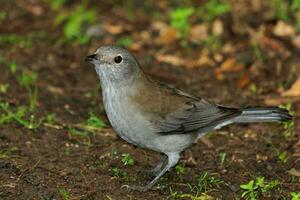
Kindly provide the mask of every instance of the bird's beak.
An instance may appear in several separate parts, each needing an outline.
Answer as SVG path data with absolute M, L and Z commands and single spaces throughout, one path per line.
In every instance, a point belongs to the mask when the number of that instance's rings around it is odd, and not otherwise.
M 92 62 L 92 61 L 97 59 L 97 54 L 92 54 L 88 56 L 85 58 L 86 63 L 87 62 Z

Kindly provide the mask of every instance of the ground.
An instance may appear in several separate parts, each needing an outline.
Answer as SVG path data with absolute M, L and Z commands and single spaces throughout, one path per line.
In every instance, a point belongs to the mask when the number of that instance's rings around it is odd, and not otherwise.
M 187 7 L 197 8 L 206 5 L 204 0 L 199 3 L 183 3 L 163 1 L 156 3 L 149 1 L 145 6 L 136 1 L 124 1 L 121 5 L 116 1 L 85 1 L 84 8 L 90 10 L 95 9 L 95 20 L 86 20 L 78 38 L 88 35 L 88 40 L 82 42 L 68 36 L 66 28 L 68 22 L 55 23 L 57 16 L 63 13 L 70 16 L 73 9 L 80 5 L 79 1 L 65 1 L 63 6 L 56 8 L 53 1 L 21 0 L 16 2 L 5 0 L 0 3 L 0 68 L 1 72 L 0 87 L 1 116 L 0 121 L 0 199 L 6 200 L 19 199 L 65 199 L 201 199 L 241 199 L 244 192 L 249 191 L 241 186 L 250 182 L 257 183 L 259 178 L 264 177 L 264 185 L 254 185 L 251 192 L 244 194 L 243 198 L 264 199 L 289 199 L 300 194 L 300 104 L 300 100 L 296 82 L 300 76 L 299 55 L 300 50 L 298 30 L 292 20 L 267 15 L 266 5 L 259 1 L 248 1 L 235 3 L 224 1 L 231 6 L 229 11 L 208 19 L 199 21 L 193 14 L 184 22 L 189 24 L 188 30 L 195 33 L 186 37 L 184 31 L 170 22 L 168 16 L 172 9 Z M 176 169 L 166 174 L 159 183 L 160 187 L 146 192 L 131 191 L 120 187 L 124 185 L 145 184 L 152 179 L 139 171 L 153 167 L 159 159 L 159 153 L 135 147 L 119 138 L 109 124 L 102 106 L 101 87 L 97 76 L 92 66 L 84 62 L 85 56 L 92 53 L 101 45 L 117 43 L 130 49 L 138 59 L 146 73 L 156 79 L 216 103 L 229 106 L 265 105 L 270 106 L 290 104 L 294 117 L 294 124 L 271 123 L 267 124 L 233 125 L 209 134 L 185 151 Z M 101 122 L 93 126 L 87 123 L 87 119 L 91 119 L 90 111 L 94 113 Z M 19 110 L 24 106 L 28 109 L 23 113 Z M 38 123 L 30 123 L 30 116 L 34 116 L 32 120 Z M 18 109 L 22 115 L 18 119 Z

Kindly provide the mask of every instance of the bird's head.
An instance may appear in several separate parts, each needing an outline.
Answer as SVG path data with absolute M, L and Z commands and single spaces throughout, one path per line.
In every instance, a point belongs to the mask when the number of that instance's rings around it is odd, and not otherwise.
M 86 57 L 85 61 L 92 63 L 95 67 L 96 71 L 99 76 L 102 83 L 106 83 L 110 84 L 117 83 L 124 83 L 129 80 L 133 78 L 136 74 L 140 72 L 140 68 L 138 63 L 134 56 L 127 50 L 123 48 L 115 46 L 103 46 L 99 47 L 95 53 Z

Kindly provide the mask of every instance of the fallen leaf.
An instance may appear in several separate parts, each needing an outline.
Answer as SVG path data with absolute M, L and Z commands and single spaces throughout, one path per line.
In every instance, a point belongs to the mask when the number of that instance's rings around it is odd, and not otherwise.
M 292 38 L 292 43 L 296 48 L 300 49 L 300 35 L 298 35 Z
M 115 35 L 118 34 L 122 33 L 124 30 L 123 26 L 124 27 L 125 26 L 113 24 L 107 23 L 104 24 L 104 29 L 111 34 Z
M 245 75 L 238 80 L 238 86 L 242 89 L 246 88 L 250 83 L 250 79 L 248 75 L 247 74 Z
M 276 52 L 283 55 L 284 57 L 288 57 L 290 54 L 290 53 L 285 47 L 283 43 L 279 41 L 269 37 L 265 36 L 261 36 L 260 38 L 259 36 L 258 42 L 262 47 L 267 49 L 271 49 Z
M 205 66 L 203 65 L 214 66 L 215 64 L 215 63 L 210 57 L 208 51 L 201 51 L 201 54 L 200 52 L 199 58 L 197 62 L 199 66 Z
M 155 57 L 157 61 L 167 63 L 176 66 L 181 66 L 186 68 L 189 69 L 197 67 L 200 67 L 204 65 L 205 64 L 209 64 L 210 62 L 210 60 L 205 60 L 208 62 L 204 62 L 204 58 L 200 56 L 199 60 L 191 60 L 182 58 L 176 55 L 170 55 L 157 53 L 156 55 L 155 53 Z
M 274 28 L 273 32 L 274 34 L 275 35 L 281 37 L 290 37 L 294 36 L 296 32 L 293 26 L 290 25 L 282 21 L 278 21 L 278 22 Z
M 160 31 L 159 36 L 156 41 L 157 41 L 158 44 L 169 44 L 175 41 L 179 36 L 179 35 L 178 31 L 171 27 L 168 27 Z
M 290 175 L 300 177 L 300 171 L 299 171 L 294 168 L 290 169 L 288 172 Z
M 281 95 L 284 96 L 300 96 L 300 78 L 298 78 L 293 84 L 290 89 L 287 90 L 282 92 Z
M 206 137 L 202 137 L 201 136 L 200 141 L 205 144 L 208 148 L 210 148 L 214 147 L 214 144 Z
M 264 103 L 269 106 L 277 106 L 283 104 L 291 103 L 300 101 L 300 96 L 298 97 L 265 97 L 264 99 Z
M 223 62 L 220 68 L 216 69 L 216 72 L 238 72 L 243 70 L 244 69 L 244 65 L 241 63 L 237 63 L 236 59 L 234 58 L 229 58 Z
M 196 43 L 201 41 L 207 38 L 208 36 L 208 28 L 207 24 L 201 24 L 197 25 L 194 25 L 190 30 L 190 35 L 189 33 L 190 37 L 189 38 L 191 41 Z
M 57 94 L 62 95 L 64 92 L 62 88 L 50 85 L 48 85 L 47 88 L 51 93 L 53 93 Z
M 214 21 L 212 25 L 212 31 L 213 35 L 217 35 L 218 36 L 223 34 L 224 30 L 223 26 L 223 22 L 219 19 L 218 19 Z

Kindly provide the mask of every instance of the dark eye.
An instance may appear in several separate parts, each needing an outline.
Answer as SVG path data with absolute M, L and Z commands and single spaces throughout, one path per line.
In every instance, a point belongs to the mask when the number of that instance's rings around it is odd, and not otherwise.
M 114 58 L 115 63 L 119 64 L 120 63 L 122 62 L 122 57 L 120 56 L 118 56 Z

